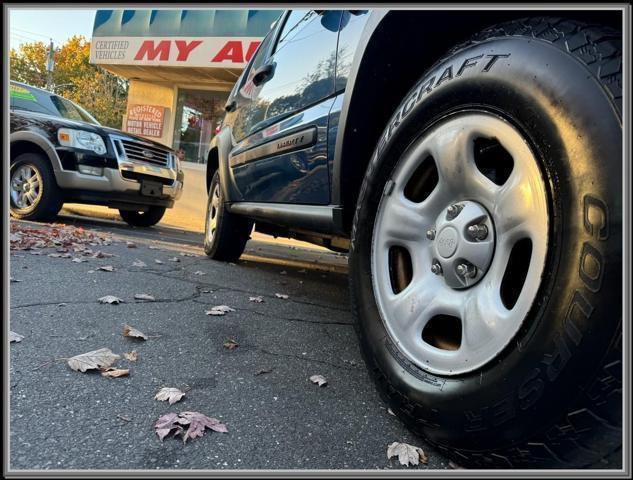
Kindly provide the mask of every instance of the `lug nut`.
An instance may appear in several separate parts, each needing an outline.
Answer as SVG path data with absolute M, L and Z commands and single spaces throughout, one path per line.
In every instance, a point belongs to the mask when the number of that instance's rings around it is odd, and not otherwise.
M 442 273 L 442 269 L 441 265 L 437 262 L 434 262 L 431 268 L 432 273 L 433 273 L 436 275 L 441 275 Z
M 464 263 L 462 263 L 456 267 L 456 270 L 459 275 L 465 278 L 473 278 L 477 275 L 477 270 L 475 266 L 470 264 Z
M 458 216 L 461 211 L 463 208 L 463 206 L 459 204 L 452 204 L 454 205 L 450 205 L 447 209 L 447 217 L 450 221 L 451 220 Z
M 467 230 L 470 237 L 475 240 L 481 240 L 485 239 L 488 235 L 488 229 L 486 225 L 470 225 Z
M 427 239 L 432 240 L 436 239 L 435 238 L 436 233 L 435 229 L 429 229 L 428 231 L 427 229 L 426 235 Z

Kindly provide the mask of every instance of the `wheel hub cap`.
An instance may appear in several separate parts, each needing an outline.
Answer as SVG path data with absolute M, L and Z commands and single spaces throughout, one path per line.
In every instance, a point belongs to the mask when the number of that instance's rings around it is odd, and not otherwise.
M 435 230 L 438 232 L 431 248 L 435 262 L 440 264 L 444 281 L 449 287 L 457 289 L 466 288 L 474 285 L 484 277 L 492 260 L 494 251 L 494 229 L 490 216 L 485 208 L 477 202 L 471 201 L 464 201 L 456 204 L 452 204 L 443 210 L 436 219 Z M 451 207 L 459 212 L 455 215 L 448 212 Z M 483 230 L 487 231 L 485 236 L 474 234 Z

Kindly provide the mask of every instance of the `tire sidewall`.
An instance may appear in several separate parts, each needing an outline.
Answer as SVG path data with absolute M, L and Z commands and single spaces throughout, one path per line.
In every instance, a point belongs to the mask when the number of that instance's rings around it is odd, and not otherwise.
M 217 249 L 223 213 L 223 205 L 222 188 L 220 188 L 220 203 L 218 207 L 216 229 L 211 242 L 208 241 L 208 222 L 211 206 L 212 197 L 214 189 L 220 182 L 219 171 L 216 171 L 212 178 L 212 180 L 209 189 L 207 200 L 207 208 L 205 214 L 205 225 L 204 248 L 206 255 L 213 255 Z
M 456 52 L 433 68 L 407 95 L 389 123 L 368 168 L 354 222 L 350 263 L 352 295 L 364 357 L 380 388 L 397 413 L 436 443 L 459 447 L 476 445 L 483 450 L 507 445 L 552 423 L 578 394 L 598 366 L 621 322 L 621 226 L 622 172 L 621 127 L 617 112 L 600 85 L 585 67 L 568 54 L 543 41 L 518 37 L 490 39 Z M 522 132 L 539 161 L 549 196 L 550 232 L 545 274 L 537 298 L 518 335 L 500 356 L 477 371 L 457 377 L 444 377 L 428 373 L 407 360 L 389 338 L 377 308 L 371 280 L 371 240 L 376 211 L 385 184 L 406 148 L 430 127 L 450 114 L 466 110 L 488 111 L 503 117 Z

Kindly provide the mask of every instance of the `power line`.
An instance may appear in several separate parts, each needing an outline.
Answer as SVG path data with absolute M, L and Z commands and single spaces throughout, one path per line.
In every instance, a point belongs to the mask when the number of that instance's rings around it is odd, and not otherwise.
M 58 43 L 61 43 L 58 39 L 50 36 L 51 35 L 46 35 L 38 33 L 15 27 L 11 29 L 16 30 L 29 34 L 38 36 L 53 40 Z

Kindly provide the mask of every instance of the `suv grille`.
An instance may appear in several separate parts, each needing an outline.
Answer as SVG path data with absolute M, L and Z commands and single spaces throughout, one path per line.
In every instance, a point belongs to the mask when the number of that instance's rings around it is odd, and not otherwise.
M 138 161 L 148 163 L 165 167 L 169 165 L 170 152 L 153 146 L 126 140 L 121 140 L 120 142 L 123 148 L 124 153 L 128 160 L 134 162 Z

